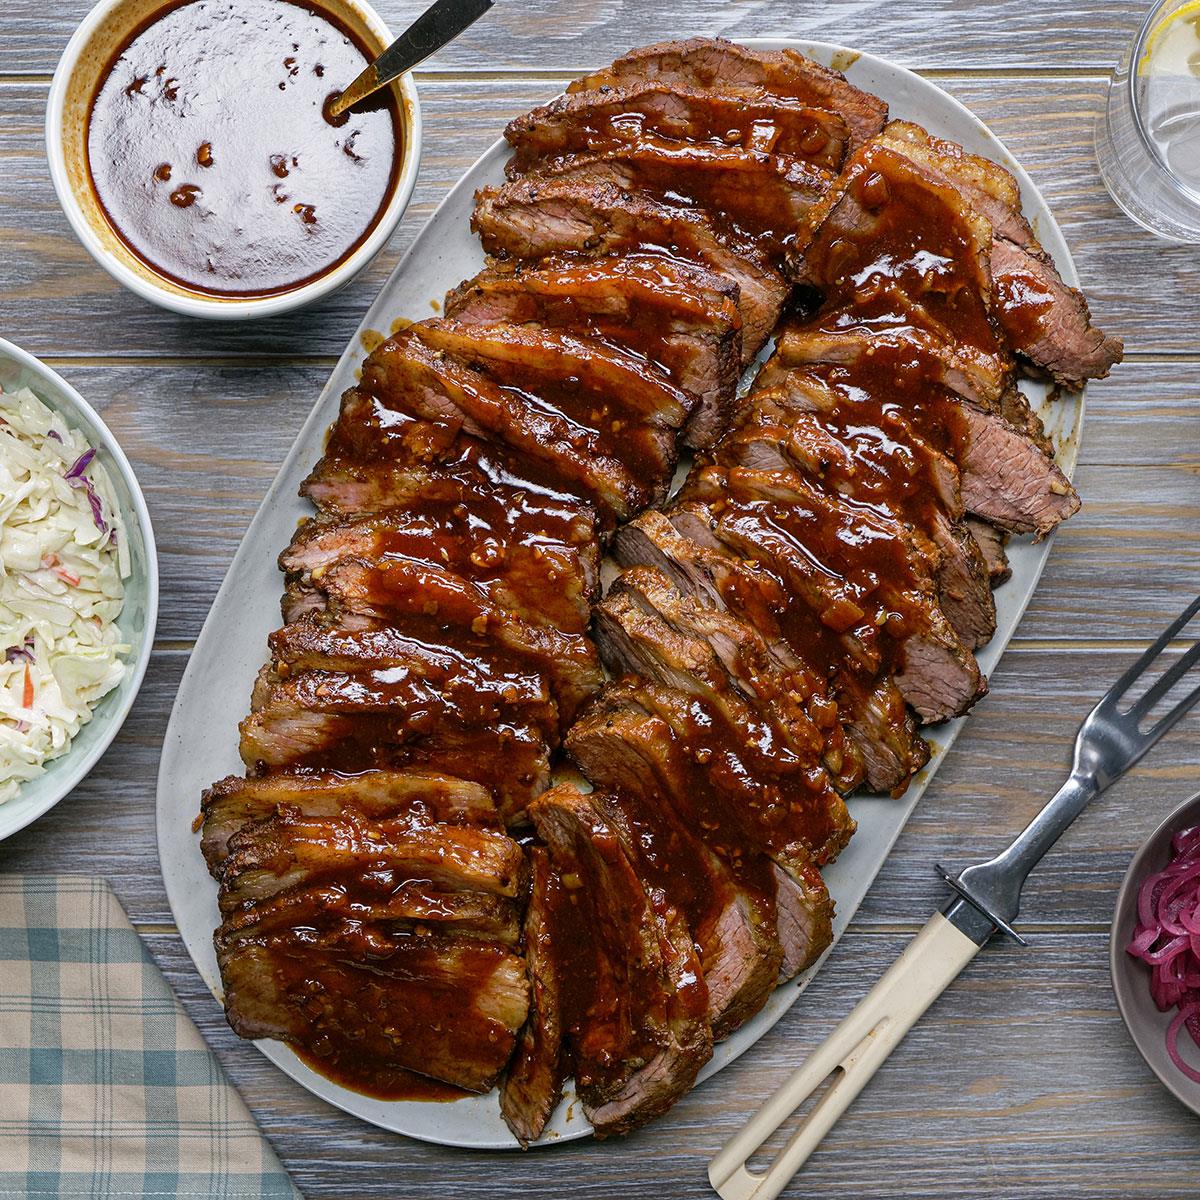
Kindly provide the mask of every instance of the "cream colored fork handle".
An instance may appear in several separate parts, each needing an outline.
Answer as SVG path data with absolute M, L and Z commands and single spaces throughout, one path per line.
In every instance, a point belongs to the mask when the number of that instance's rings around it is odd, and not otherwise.
M 794 1075 L 762 1107 L 709 1164 L 709 1181 L 723 1200 L 774 1200 L 916 1021 L 977 954 L 981 948 L 940 914 L 936 913 L 866 997 Z M 835 1071 L 832 1083 L 766 1170 L 753 1174 L 745 1164 L 774 1131 Z

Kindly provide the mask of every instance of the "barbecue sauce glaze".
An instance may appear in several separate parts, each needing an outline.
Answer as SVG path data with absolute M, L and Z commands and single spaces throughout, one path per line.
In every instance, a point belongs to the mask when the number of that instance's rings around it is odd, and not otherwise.
M 316 1052 L 293 1044 L 292 1049 L 306 1065 L 333 1082 L 348 1089 L 380 1100 L 397 1101 L 448 1102 L 468 1097 L 471 1093 L 447 1083 L 398 1067 L 341 1052 L 332 1059 L 323 1059 Z
M 794 402 L 841 445 L 843 458 L 827 456 L 789 431 L 786 350 L 768 366 L 758 422 L 743 422 L 757 438 L 776 439 L 791 469 L 778 476 L 743 468 L 734 433 L 704 458 L 685 486 L 681 499 L 705 500 L 721 536 L 755 561 L 756 573 L 770 575 L 790 602 L 758 617 L 759 628 L 774 628 L 816 676 L 836 680 L 837 691 L 866 696 L 902 668 L 902 639 L 925 628 L 928 584 L 915 572 L 909 540 L 960 514 L 947 508 L 936 482 L 939 460 L 961 461 L 969 438 L 961 400 L 944 387 L 946 364 L 936 347 L 943 341 L 974 354 L 984 371 L 1006 359 L 973 271 L 974 231 L 964 220 L 947 220 L 944 199 L 897 157 L 882 149 L 873 151 L 848 186 L 865 219 L 825 232 L 805 247 L 805 265 L 824 302 L 807 327 L 819 333 L 870 332 L 871 351 L 845 363 L 797 363 L 800 379 L 827 388 L 828 408 L 807 409 L 802 399 Z M 887 725 L 902 726 L 905 713 L 893 688 Z
M 191 0 L 166 6 L 135 30 L 104 71 L 88 117 L 88 163 L 95 194 L 112 228 L 131 251 L 156 273 L 189 290 L 216 296 L 263 296 L 285 292 L 335 269 L 369 236 L 381 217 L 396 180 L 403 140 L 395 98 L 386 90 L 334 123 L 324 117 L 326 102 L 369 63 L 368 53 L 345 27 L 321 9 L 286 0 Z
M 448 1003 L 455 1005 L 454 1042 L 442 1043 L 442 1052 L 467 1062 L 484 1046 L 502 1044 L 511 1036 L 473 1009 L 475 995 L 484 990 L 506 951 L 480 943 L 460 943 L 457 950 L 467 965 L 456 981 L 458 992 L 452 1000 L 445 985 L 436 986 L 436 968 L 430 967 L 440 951 L 426 939 L 405 935 L 390 936 L 347 928 L 329 949 L 319 930 L 301 927 L 283 947 L 271 947 L 271 969 L 296 1018 L 296 1031 L 286 1040 L 304 1061 L 322 1075 L 354 1091 L 385 1100 L 454 1100 L 471 1093 L 450 1084 L 418 1073 L 398 1061 L 397 1047 L 406 1047 L 413 1066 L 422 1060 L 421 1048 L 429 1030 L 443 1028 Z M 452 1063 L 434 1061 L 432 1070 L 447 1070 Z

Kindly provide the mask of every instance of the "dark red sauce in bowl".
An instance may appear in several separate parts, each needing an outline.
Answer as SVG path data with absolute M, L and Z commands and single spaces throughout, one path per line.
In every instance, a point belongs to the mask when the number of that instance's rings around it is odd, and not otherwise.
M 396 187 L 403 151 L 403 124 L 394 93 L 386 89 L 335 123 L 326 119 L 326 103 L 368 64 L 372 53 L 330 12 L 291 0 L 185 0 L 164 6 L 130 33 L 102 73 L 87 118 L 87 166 L 98 204 L 119 240 L 153 272 L 185 289 L 216 297 L 260 297 L 288 292 L 335 270 L 359 248 L 380 222 Z

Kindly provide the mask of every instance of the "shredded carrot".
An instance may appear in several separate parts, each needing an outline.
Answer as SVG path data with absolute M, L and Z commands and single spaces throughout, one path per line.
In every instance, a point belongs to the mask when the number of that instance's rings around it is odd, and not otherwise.
M 23 706 L 26 710 L 32 708 L 35 694 L 34 682 L 31 676 L 29 664 L 27 664 L 24 671 Z
M 70 586 L 78 586 L 81 581 L 80 577 L 61 567 L 54 567 L 53 573 Z

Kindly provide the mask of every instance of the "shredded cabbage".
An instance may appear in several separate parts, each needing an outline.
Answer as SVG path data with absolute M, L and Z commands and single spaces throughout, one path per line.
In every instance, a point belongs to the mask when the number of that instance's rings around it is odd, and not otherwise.
M 0 804 L 17 796 L 21 783 L 42 774 L 45 762 L 64 753 L 101 698 L 119 684 L 127 669 L 120 656 L 128 654 L 115 623 L 124 602 L 123 581 L 130 573 L 129 548 L 109 477 L 80 432 L 71 429 L 28 388 L 0 396 Z

